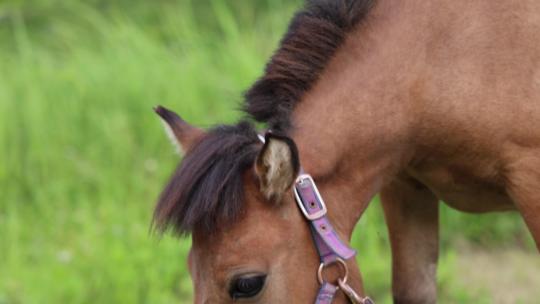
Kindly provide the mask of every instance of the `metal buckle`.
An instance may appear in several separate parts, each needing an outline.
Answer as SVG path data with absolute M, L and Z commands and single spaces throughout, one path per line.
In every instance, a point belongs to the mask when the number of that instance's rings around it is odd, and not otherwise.
M 295 182 L 295 187 L 293 187 L 295 197 L 296 201 L 305 217 L 309 220 L 312 221 L 319 219 L 326 215 L 327 209 L 325 204 L 312 177 L 308 174 L 303 174 L 298 176 Z M 297 183 L 300 187 L 306 180 L 310 181 L 316 196 L 320 204 L 322 209 L 312 214 L 308 213 L 296 188 Z

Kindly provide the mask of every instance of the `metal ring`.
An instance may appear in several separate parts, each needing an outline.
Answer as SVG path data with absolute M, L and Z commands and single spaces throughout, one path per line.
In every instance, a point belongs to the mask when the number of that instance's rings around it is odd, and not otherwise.
M 317 274 L 319 284 L 323 285 L 326 281 L 323 278 L 323 272 L 324 268 L 336 263 L 339 264 L 344 271 L 344 275 L 343 277 L 338 279 L 338 281 L 341 280 L 344 285 L 347 281 L 349 273 L 348 267 L 346 263 L 343 259 L 339 258 L 335 259 L 337 260 L 327 263 L 328 264 L 322 263 L 320 265 Z

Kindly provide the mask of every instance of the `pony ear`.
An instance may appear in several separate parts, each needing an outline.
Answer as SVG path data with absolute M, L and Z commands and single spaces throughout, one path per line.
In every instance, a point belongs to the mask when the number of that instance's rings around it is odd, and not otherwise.
M 288 137 L 271 133 L 267 133 L 265 137 L 265 142 L 255 162 L 255 171 L 260 183 L 261 190 L 266 198 L 272 201 L 279 202 L 283 194 L 291 187 L 295 180 L 300 168 L 298 152 L 297 148 L 293 140 Z
M 199 139 L 205 135 L 204 131 L 200 129 L 189 124 L 185 121 L 178 115 L 174 112 L 162 106 L 158 106 L 153 109 L 161 117 L 167 134 L 177 149 L 177 152 L 186 151 L 192 148 Z

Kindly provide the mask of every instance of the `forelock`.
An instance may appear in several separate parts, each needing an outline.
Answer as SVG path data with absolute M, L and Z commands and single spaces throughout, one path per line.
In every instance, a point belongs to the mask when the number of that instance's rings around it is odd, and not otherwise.
M 191 233 L 195 229 L 200 229 L 207 232 L 214 232 L 218 225 L 234 222 L 244 209 L 244 172 L 252 166 L 259 150 L 261 145 L 253 125 L 247 122 L 243 122 L 232 126 L 219 126 L 209 131 L 205 137 L 195 146 L 188 153 L 173 174 L 160 196 L 154 212 L 154 226 L 160 233 L 170 229 L 177 234 L 184 235 Z

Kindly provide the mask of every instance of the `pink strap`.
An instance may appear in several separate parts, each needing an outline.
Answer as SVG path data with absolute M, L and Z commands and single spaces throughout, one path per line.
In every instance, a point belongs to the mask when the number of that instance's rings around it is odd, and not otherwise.
M 303 214 L 310 223 L 311 233 L 321 261 L 324 265 L 334 262 L 339 258 L 346 260 L 350 259 L 356 255 L 356 251 L 347 246 L 339 237 L 330 222 L 326 214 L 326 206 L 313 180 L 309 175 L 301 174 L 294 185 L 297 203 Z M 330 304 L 336 294 L 338 287 L 329 283 L 324 282 L 319 290 L 315 304 Z
M 319 290 L 316 301 L 316 304 L 331 304 L 338 289 L 338 287 L 329 283 L 324 283 Z
M 350 259 L 356 255 L 356 251 L 347 246 L 339 237 L 330 222 L 325 212 L 323 214 L 321 211 L 326 210 L 324 203 L 312 179 L 305 175 L 301 175 L 295 186 L 298 197 L 297 203 L 302 205 L 303 210 L 309 215 L 322 214 L 319 218 L 307 219 L 310 220 L 312 235 L 322 263 L 326 264 L 335 261 L 338 257 L 344 260 Z

